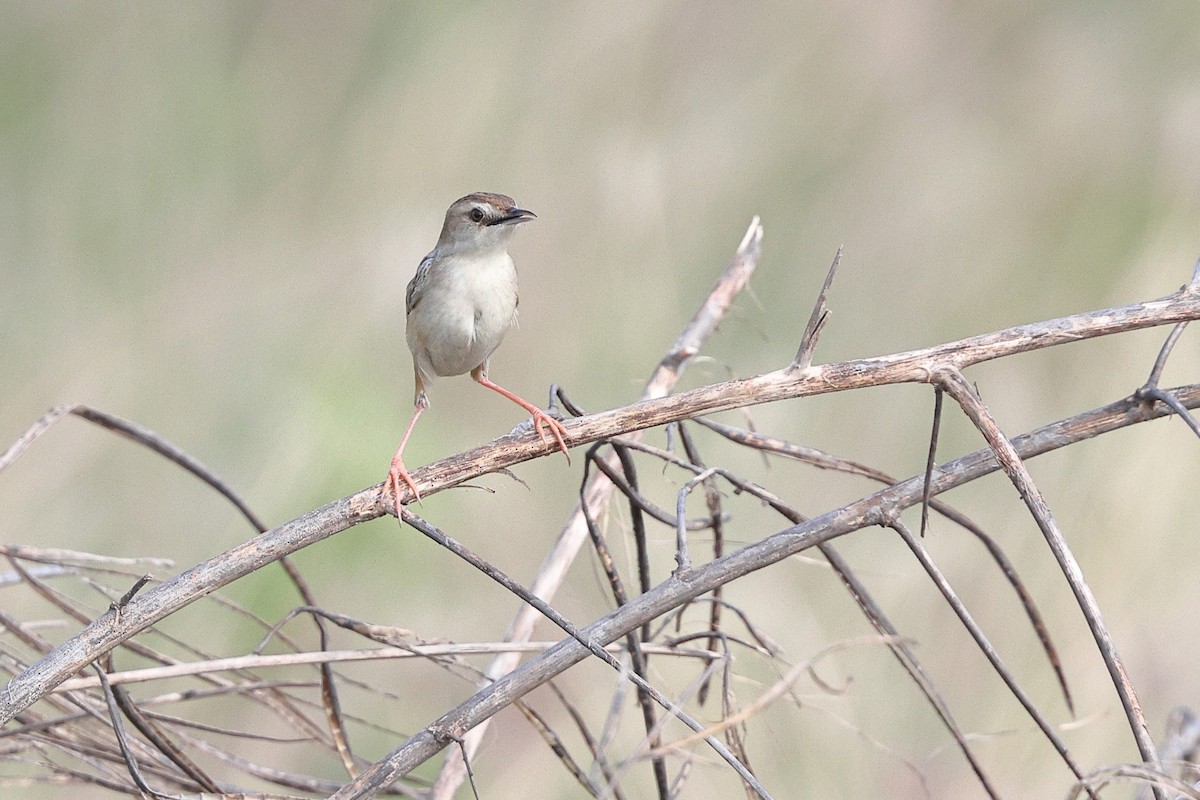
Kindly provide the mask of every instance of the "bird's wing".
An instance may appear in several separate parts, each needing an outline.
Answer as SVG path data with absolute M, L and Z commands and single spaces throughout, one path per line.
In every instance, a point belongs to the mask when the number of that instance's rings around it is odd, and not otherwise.
M 407 285 L 406 296 L 406 315 L 411 313 L 413 309 L 419 301 L 423 292 L 433 260 L 434 253 L 432 252 L 423 258 L 413 277 Z

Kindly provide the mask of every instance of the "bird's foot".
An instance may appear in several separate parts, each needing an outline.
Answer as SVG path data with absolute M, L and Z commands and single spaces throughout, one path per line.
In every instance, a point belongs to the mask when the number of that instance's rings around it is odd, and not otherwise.
M 570 458 L 565 442 L 566 431 L 561 422 L 546 412 L 534 407 L 532 411 L 532 422 L 539 437 L 544 442 L 548 441 L 547 435 L 544 426 L 549 428 L 550 432 L 561 451 L 567 459 L 568 464 L 570 464 Z
M 420 502 L 420 492 L 398 454 L 393 460 L 384 487 L 385 496 L 390 492 L 395 515 L 399 520 L 402 509 L 400 484 L 402 482 L 411 490 L 414 500 Z

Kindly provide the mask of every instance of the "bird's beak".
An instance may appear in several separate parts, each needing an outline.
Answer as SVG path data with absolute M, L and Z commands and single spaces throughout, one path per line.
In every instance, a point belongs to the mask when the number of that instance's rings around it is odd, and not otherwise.
M 531 220 L 536 218 L 536 214 L 531 211 L 519 208 L 513 208 L 503 216 L 491 222 L 490 225 L 500 225 L 517 224 Z

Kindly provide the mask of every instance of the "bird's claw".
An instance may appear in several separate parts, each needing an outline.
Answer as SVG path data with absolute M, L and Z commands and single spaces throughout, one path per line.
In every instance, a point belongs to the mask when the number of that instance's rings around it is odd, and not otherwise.
M 540 409 L 535 409 L 532 415 L 533 424 L 540 440 L 544 443 L 548 441 L 546 432 L 542 426 L 548 426 L 559 448 L 570 465 L 570 458 L 564 437 L 566 432 L 561 422 Z
M 385 490 L 391 493 L 395 515 L 399 520 L 402 508 L 400 486 L 401 480 L 412 491 L 414 501 L 421 502 L 420 493 L 410 474 L 400 459 L 394 459 L 385 484 Z

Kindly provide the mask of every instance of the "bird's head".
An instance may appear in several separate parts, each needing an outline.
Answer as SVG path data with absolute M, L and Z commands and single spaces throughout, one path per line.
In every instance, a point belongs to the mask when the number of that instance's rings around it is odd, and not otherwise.
M 534 212 L 517 207 L 513 199 L 505 195 L 479 192 L 468 195 L 454 202 L 447 211 L 438 246 L 439 250 L 457 252 L 476 250 L 481 251 L 505 248 L 511 239 L 517 225 L 535 218 Z

